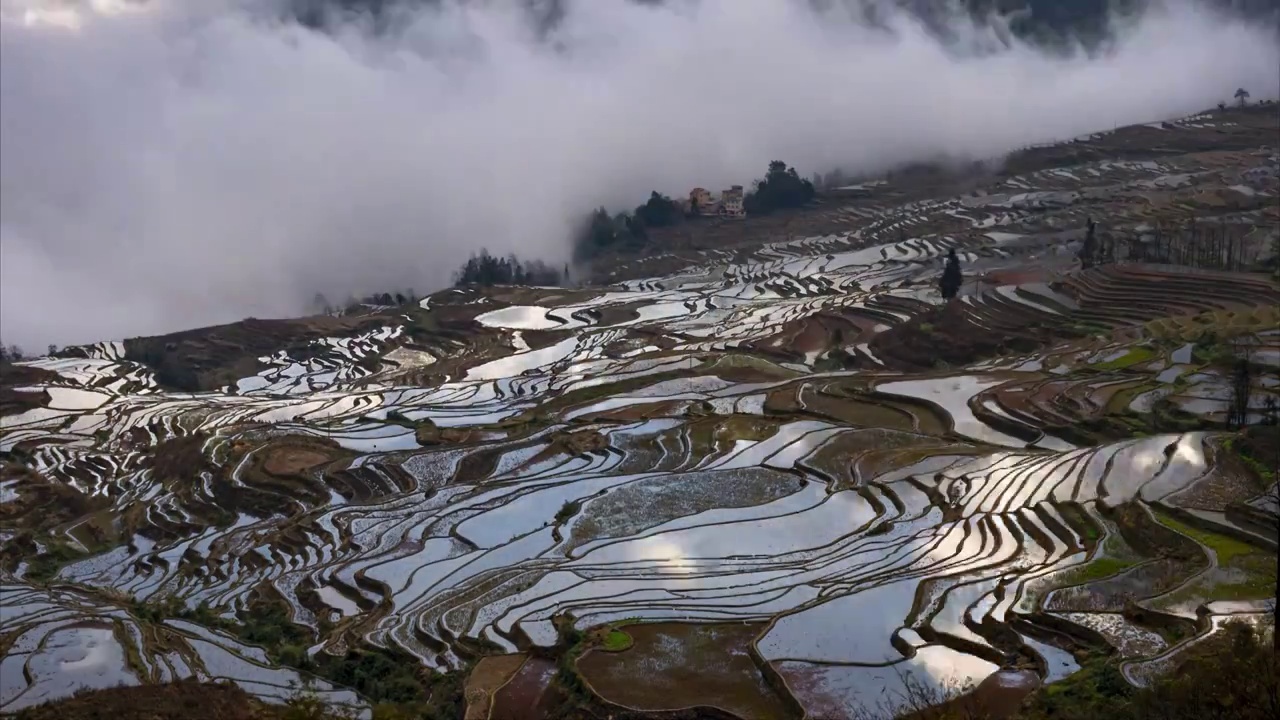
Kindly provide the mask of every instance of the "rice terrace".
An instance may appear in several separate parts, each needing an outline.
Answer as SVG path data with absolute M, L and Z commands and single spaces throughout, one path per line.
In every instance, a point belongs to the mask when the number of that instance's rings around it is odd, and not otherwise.
M 304 690 L 326 707 L 359 715 L 488 718 L 866 718 L 981 706 L 1000 718 L 1107 681 L 1131 694 L 1229 644 L 1234 627 L 1271 627 L 1276 589 L 1280 286 L 1276 273 L 1280 179 L 1275 103 L 1117 129 L 1013 154 L 999 170 L 894 176 L 821 192 L 815 202 L 780 219 L 708 220 L 704 237 L 652 234 L 653 252 L 597 258 L 594 284 L 459 286 L 410 303 L 373 303 L 297 320 L 262 320 L 78 347 L 4 364 L 2 388 L 0 712 L 30 712 L 80 691 L 194 680 L 230 682 L 251 699 L 279 706 Z M 939 296 L 939 277 L 952 250 L 964 276 L 953 300 Z

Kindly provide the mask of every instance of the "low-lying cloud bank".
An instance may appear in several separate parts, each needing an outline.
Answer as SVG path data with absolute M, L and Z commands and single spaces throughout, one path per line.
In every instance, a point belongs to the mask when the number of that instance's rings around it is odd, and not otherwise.
M 893 18 L 891 34 L 860 25 L 836 2 L 821 15 L 801 0 L 700 0 L 642 6 L 625 0 L 570 0 L 558 26 L 541 36 L 510 3 L 480 0 L 405 13 L 394 31 L 370 35 L 358 23 L 317 34 L 262 11 L 267 0 L 151 0 L 132 12 L 126 0 L 81 1 L 79 12 L 49 14 L 50 1 L 4 0 L 0 36 L 0 328 L 6 341 L 34 347 L 163 332 L 242 318 L 297 315 L 318 290 L 333 296 L 403 287 L 438 289 L 468 253 L 481 247 L 554 261 L 568 257 L 570 224 L 592 206 L 633 207 L 654 188 L 677 195 L 694 185 L 748 184 L 771 159 L 783 159 L 807 173 L 834 167 L 870 172 L 934 154 L 993 156 L 1023 145 L 1202 110 L 1244 86 L 1260 99 L 1280 85 L 1280 54 L 1273 29 L 1230 20 L 1186 2 L 1173 2 L 1121 30 L 1108 54 L 1065 58 L 1018 43 L 1002 47 L 992 30 L 953 23 L 960 45 L 945 46 L 904 15 Z

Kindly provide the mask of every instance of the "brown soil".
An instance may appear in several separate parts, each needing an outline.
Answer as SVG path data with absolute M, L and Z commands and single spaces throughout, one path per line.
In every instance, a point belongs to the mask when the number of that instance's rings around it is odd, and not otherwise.
M 316 472 L 309 463 L 317 457 L 332 463 L 354 456 L 332 440 L 305 436 L 282 436 L 270 440 L 257 451 L 244 466 L 240 464 L 244 454 L 255 449 L 247 442 L 234 444 L 232 455 L 216 469 L 211 485 L 215 501 L 213 506 L 227 513 L 247 513 L 262 518 L 276 512 L 292 516 L 303 509 L 327 502 L 333 489 L 346 498 L 360 501 L 407 488 L 411 480 L 394 466 L 388 465 L 382 474 L 365 468 L 337 470 L 328 464 L 322 472 Z M 236 467 L 241 467 L 240 484 L 233 483 L 231 479 Z
M 305 356 L 310 341 L 325 337 L 354 335 L 390 323 L 388 317 L 376 314 L 340 317 L 323 315 L 297 319 L 262 320 L 253 318 L 230 324 L 184 331 L 161 336 L 129 339 L 124 342 L 127 359 L 147 365 L 157 372 L 157 381 L 162 385 L 188 391 L 209 390 L 230 383 L 239 378 L 255 374 L 262 369 L 256 358 L 284 349 Z
M 595 452 L 602 452 L 608 445 L 608 440 L 603 434 L 594 430 L 583 430 L 576 432 L 554 434 L 551 439 L 551 444 L 547 451 L 540 455 L 535 461 L 548 453 L 563 452 L 570 455 L 580 455 Z
M 0 480 L 18 480 L 12 488 L 17 491 L 17 496 L 12 501 L 0 504 L 0 523 L 16 522 L 24 529 L 36 532 L 43 531 L 74 519 L 91 515 L 111 506 L 111 499 L 102 495 L 89 496 L 62 482 L 51 482 L 30 468 L 14 463 L 1 463 L 0 468 Z
M 1 387 L 0 392 L 0 416 L 7 415 L 17 415 L 29 410 L 46 406 L 51 399 L 48 393 L 43 390 L 35 392 L 16 390 L 10 387 Z
M 891 369 L 926 370 L 941 366 L 961 366 L 999 355 L 1030 352 L 1055 339 L 1061 339 L 1067 332 L 1061 328 L 1051 328 L 1029 323 L 1016 334 L 1008 332 L 995 332 L 972 323 L 963 303 L 953 302 L 944 306 L 927 310 L 873 338 L 870 344 L 871 351 Z
M 1190 539 L 1156 521 L 1135 501 L 1116 507 L 1112 519 L 1116 522 L 1125 541 L 1134 549 L 1145 557 L 1156 558 L 1163 558 L 1200 565 L 1207 561 L 1200 546 Z
M 199 471 L 208 467 L 202 452 L 203 445 L 207 438 L 202 432 L 196 434 L 166 439 L 157 444 L 152 454 L 152 466 L 155 477 L 161 481 L 177 479 L 188 479 L 197 475 Z
M 1176 506 L 1222 512 L 1234 504 L 1245 503 L 1257 496 L 1263 489 L 1252 471 L 1240 457 L 1223 449 L 1218 438 L 1211 438 L 1214 449 L 1214 465 L 1210 472 L 1186 489 L 1171 497 Z
M 267 472 L 278 475 L 294 475 L 327 462 L 331 459 L 328 455 L 313 449 L 295 448 L 291 447 L 272 452 L 267 457 L 262 468 Z
M 51 371 L 28 366 L 6 363 L 0 366 L 0 415 L 12 415 L 19 414 L 27 410 L 47 405 L 50 399 L 46 391 L 33 392 L 22 392 L 14 388 L 52 382 L 58 379 L 59 375 Z
M 10 363 L 0 364 L 0 385 L 9 386 L 31 385 L 56 381 L 60 376 L 56 372 L 26 365 L 18 365 Z
M 549 706 L 554 702 L 553 694 L 547 691 L 558 669 L 551 659 L 540 657 L 531 657 L 507 683 L 493 695 L 492 708 L 489 716 L 491 720 L 539 720 L 546 716 Z
M 420 445 L 426 447 L 448 444 L 459 444 L 468 442 L 472 435 L 472 431 L 462 428 L 455 428 L 451 427 L 441 428 L 429 419 L 424 419 L 415 426 L 415 441 Z
M 784 718 L 793 713 L 770 686 L 747 651 L 760 628 L 756 625 L 722 625 L 667 623 L 628 625 L 624 629 L 635 640 L 632 648 L 622 652 L 589 651 L 577 661 L 578 671 L 603 700 L 638 710 L 657 711 L 704 707 L 719 708 L 746 720 Z
M 23 710 L 16 714 L 15 720 L 276 720 L 283 717 L 282 709 L 266 706 L 235 685 L 188 680 L 162 685 L 145 685 L 133 687 L 121 687 L 81 693 L 67 699 Z
M 494 694 L 516 675 L 525 663 L 527 656 L 522 654 L 494 656 L 482 658 L 475 666 L 467 678 L 465 690 L 466 708 L 465 720 L 488 720 Z

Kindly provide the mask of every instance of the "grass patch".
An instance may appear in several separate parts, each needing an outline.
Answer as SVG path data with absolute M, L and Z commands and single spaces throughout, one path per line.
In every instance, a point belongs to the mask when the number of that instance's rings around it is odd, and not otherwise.
M 1144 346 L 1131 347 L 1122 357 L 1092 365 L 1096 369 L 1103 371 L 1121 370 L 1137 364 L 1151 361 L 1156 357 L 1154 349 Z
M 1157 520 L 1163 525 L 1179 533 L 1192 539 L 1215 554 L 1220 565 L 1225 566 L 1231 564 L 1234 559 L 1241 556 L 1257 553 L 1257 549 L 1248 544 L 1230 537 L 1196 528 L 1181 522 L 1173 517 L 1162 512 L 1156 511 Z
M 1079 533 L 1086 542 L 1094 544 L 1101 536 L 1100 530 L 1095 522 L 1079 506 L 1072 503 L 1061 505 L 1059 512 L 1072 528 Z
M 1209 602 L 1221 600 L 1236 601 L 1263 600 L 1275 596 L 1276 583 L 1275 556 L 1261 553 L 1235 557 L 1231 563 L 1196 580 L 1165 597 L 1161 602 L 1163 606 L 1170 607 L 1189 602 Z M 1238 573 L 1244 577 L 1237 580 L 1224 573 Z
M 1062 579 L 1062 585 L 1080 585 L 1112 576 L 1135 565 L 1135 562 L 1104 555 L 1099 555 L 1087 564 L 1063 574 Z
M 620 630 L 615 629 L 611 629 L 603 637 L 600 644 L 601 649 L 608 652 L 620 652 L 629 649 L 633 644 L 633 638 L 628 634 Z
M 1215 586 L 1213 595 L 1215 599 L 1246 600 L 1265 599 L 1276 595 L 1276 557 L 1261 552 L 1235 558 L 1229 567 L 1246 573 L 1247 579 L 1240 582 L 1221 583 Z
M 781 366 L 768 360 L 751 355 L 739 354 L 729 354 L 721 356 L 705 368 L 707 371 L 714 372 L 718 370 L 745 370 L 756 371 L 773 378 L 783 380 L 799 377 L 801 373 Z

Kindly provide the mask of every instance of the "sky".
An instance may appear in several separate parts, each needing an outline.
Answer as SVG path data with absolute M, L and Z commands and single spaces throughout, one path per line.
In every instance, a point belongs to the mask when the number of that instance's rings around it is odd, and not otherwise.
M 572 227 L 591 207 L 634 208 L 653 190 L 683 196 L 693 186 L 749 185 L 776 158 L 807 174 L 834 168 L 865 175 L 938 154 L 986 159 L 1029 144 L 1194 113 L 1247 88 L 1257 100 L 1280 88 L 1280 51 L 1273 29 L 1226 19 L 1185 1 L 1170 2 L 1121 27 L 1105 53 L 1067 56 L 1000 40 L 996 30 L 955 20 L 946 46 L 905 16 L 892 16 L 886 30 L 861 26 L 835 1 L 821 14 L 799 0 L 672 0 L 658 7 L 619 0 L 569 0 L 560 25 L 540 35 L 508 1 L 479 0 L 402 13 L 385 33 L 355 22 L 316 32 L 280 20 L 270 0 L 0 0 L 0 339 L 32 349 L 167 332 L 242 319 L 303 315 L 317 291 L 331 298 L 411 287 L 421 292 L 442 288 L 467 256 L 480 248 L 558 263 L 569 259 Z

